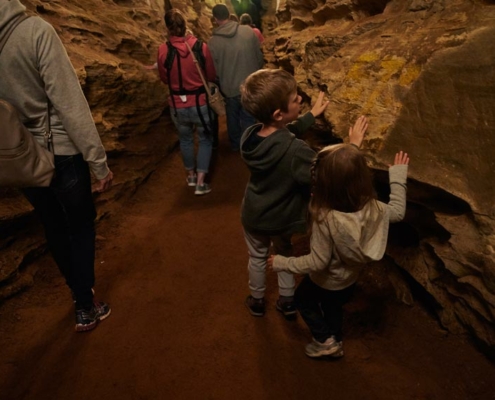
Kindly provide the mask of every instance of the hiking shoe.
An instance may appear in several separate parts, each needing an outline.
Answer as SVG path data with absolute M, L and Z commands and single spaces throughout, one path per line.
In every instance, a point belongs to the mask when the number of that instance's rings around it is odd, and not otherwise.
M 209 184 L 205 183 L 201 185 L 196 185 L 196 188 L 194 194 L 197 195 L 203 195 L 211 192 L 211 188 L 210 188 Z
M 83 309 L 76 310 L 76 324 L 75 329 L 77 332 L 81 332 L 88 331 L 93 329 L 97 326 L 98 322 L 103 320 L 109 316 L 111 312 L 110 308 L 107 303 L 101 302 L 94 302 L 92 306 L 89 310 Z
M 250 295 L 246 298 L 245 304 L 247 307 L 251 315 L 256 316 L 262 317 L 264 315 L 265 311 L 265 302 L 264 298 L 258 299 L 255 298 Z
M 315 357 L 330 356 L 340 352 L 341 352 L 343 356 L 342 342 L 336 342 L 334 336 L 332 336 L 322 343 L 316 341 L 313 337 L 313 341 L 307 345 L 306 344 L 305 350 L 305 354 L 310 357 L 317 358 Z
M 195 175 L 191 176 L 188 176 L 186 179 L 187 185 L 191 187 L 195 187 L 197 184 L 197 176 Z
M 282 313 L 285 318 L 294 318 L 297 314 L 297 310 L 294 301 L 283 301 L 279 298 L 276 303 L 276 309 L 280 312 Z

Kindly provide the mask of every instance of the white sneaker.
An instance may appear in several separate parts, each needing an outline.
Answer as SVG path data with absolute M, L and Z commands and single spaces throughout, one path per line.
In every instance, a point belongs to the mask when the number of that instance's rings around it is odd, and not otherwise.
M 317 357 L 328 356 L 332 356 L 337 353 L 341 352 L 343 357 L 342 342 L 336 342 L 334 336 L 332 336 L 322 343 L 316 341 L 313 337 L 313 341 L 307 345 L 306 344 L 305 351 L 306 355 L 313 358 Z

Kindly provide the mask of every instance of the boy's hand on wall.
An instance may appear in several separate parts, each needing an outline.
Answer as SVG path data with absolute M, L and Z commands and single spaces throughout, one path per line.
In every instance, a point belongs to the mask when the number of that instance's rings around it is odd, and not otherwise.
M 324 109 L 325 110 L 329 103 L 329 101 L 324 101 L 323 99 L 324 95 L 324 91 L 320 91 L 320 92 L 316 101 L 316 102 L 311 110 L 312 115 L 316 118 L 318 116 L 323 113 Z

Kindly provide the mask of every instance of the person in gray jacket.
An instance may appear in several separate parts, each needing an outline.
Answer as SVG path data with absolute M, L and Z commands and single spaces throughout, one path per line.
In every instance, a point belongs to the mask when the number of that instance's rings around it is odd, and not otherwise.
M 339 144 L 327 147 L 320 151 L 314 163 L 313 174 L 314 182 L 310 210 L 313 223 L 310 245 L 311 249 L 310 254 L 297 258 L 280 255 L 270 256 L 267 265 L 277 272 L 284 271 L 303 274 L 308 274 L 299 285 L 295 293 L 296 305 L 313 336 L 313 341 L 305 346 L 305 353 L 310 357 L 332 356 L 343 357 L 342 336 L 343 306 L 350 298 L 361 270 L 368 262 L 380 260 L 384 254 L 387 242 L 389 223 L 401 221 L 404 217 L 406 206 L 406 185 L 409 156 L 401 151 L 396 154 L 394 165 L 389 170 L 391 194 L 389 203 L 385 204 L 377 200 L 373 185 L 371 172 L 362 153 L 353 145 Z
M 240 86 L 249 75 L 263 66 L 263 55 L 260 48 L 259 41 L 250 26 L 242 26 L 229 19 L 230 14 L 228 8 L 223 4 L 218 4 L 213 7 L 212 12 L 218 27 L 213 30 L 213 35 L 207 44 L 213 57 L 216 71 L 219 78 L 221 91 L 225 95 L 226 107 L 227 128 L 232 150 L 238 151 L 240 146 L 240 139 L 243 132 L 257 121 L 241 106 Z
M 0 56 L 0 97 L 8 101 L 17 109 L 24 124 L 41 145 L 45 146 L 43 135 L 46 118 L 49 118 L 53 137 L 53 151 L 55 155 L 55 175 L 50 187 L 24 188 L 23 193 L 34 207 L 44 226 L 48 246 L 75 300 L 76 331 L 85 331 L 95 328 L 98 322 L 111 314 L 107 303 L 93 301 L 95 242 L 95 221 L 96 213 L 92 195 L 90 170 L 96 179 L 93 190 L 101 192 L 111 187 L 114 174 L 108 169 L 106 154 L 78 79 L 64 47 L 52 26 L 37 16 L 32 16 L 19 23 L 9 36 Z M 17 0 L 0 0 L 0 42 L 6 37 L 8 31 L 24 15 L 26 8 Z

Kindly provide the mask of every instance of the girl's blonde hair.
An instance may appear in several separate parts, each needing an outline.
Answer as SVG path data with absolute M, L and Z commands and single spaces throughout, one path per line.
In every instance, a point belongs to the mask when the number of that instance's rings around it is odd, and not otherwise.
M 360 211 L 370 200 L 377 198 L 373 183 L 372 174 L 364 156 L 355 146 L 346 144 L 338 144 L 325 147 L 318 153 L 312 165 L 313 189 L 309 210 L 313 221 L 320 221 L 323 214 L 332 210 L 349 213 Z

